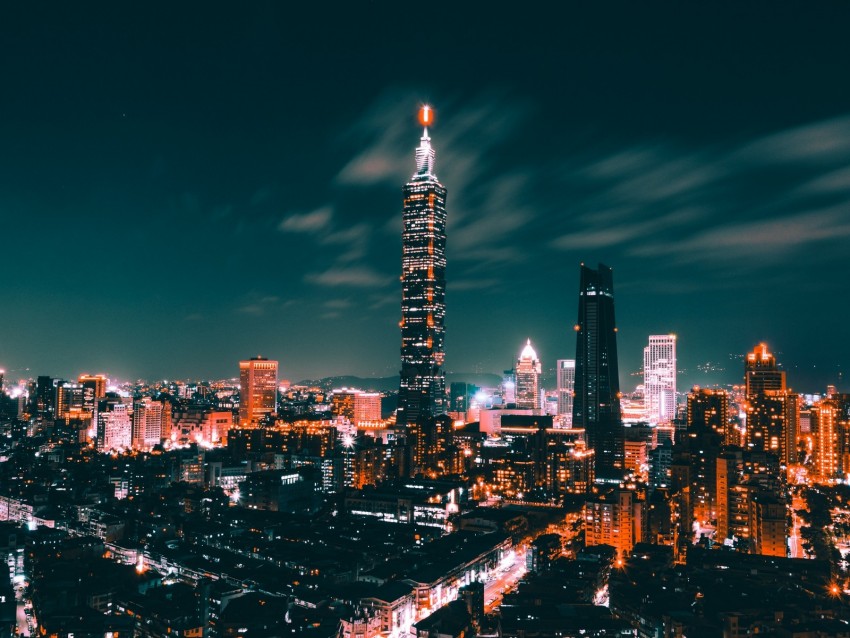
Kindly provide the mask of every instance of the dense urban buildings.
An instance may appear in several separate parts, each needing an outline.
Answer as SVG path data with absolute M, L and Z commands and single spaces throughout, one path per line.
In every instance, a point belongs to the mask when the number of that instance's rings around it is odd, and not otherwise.
M 403 200 L 401 336 L 401 365 L 397 420 L 397 424 L 404 426 L 438 416 L 446 411 L 444 360 L 446 264 L 446 190 L 438 180 L 435 171 L 435 151 L 432 147 L 427 127 L 432 123 L 433 113 L 429 106 L 423 106 L 420 112 L 420 123 L 425 128 L 415 153 L 416 170 L 411 179 L 403 188 Z
M 576 353 L 575 394 L 573 408 L 573 427 L 585 429 L 588 446 L 595 454 L 597 479 L 617 481 L 621 478 L 623 466 L 623 437 L 620 407 L 620 392 L 614 305 L 613 274 L 611 268 L 600 263 L 596 270 L 582 264 L 580 270 L 578 317 L 575 327 L 576 335 Z
M 79 375 L 76 380 L 0 372 L 0 557 L 9 570 L 0 575 L 0 633 L 7 635 L 218 638 L 296 635 L 318 638 L 539 638 L 775 635 L 802 638 L 847 637 L 850 593 L 850 396 L 831 386 L 823 393 L 792 393 L 783 368 L 764 343 L 735 359 L 732 384 L 692 388 L 682 406 L 677 397 L 677 341 L 675 335 L 651 335 L 643 354 L 643 383 L 621 396 L 612 269 L 581 266 L 575 356 L 545 370 L 529 338 L 512 368 L 501 375 L 456 373 L 446 393 L 444 359 L 446 191 L 436 179 L 428 129 L 433 113 L 424 106 L 416 173 L 404 187 L 401 379 L 325 379 L 278 383 L 278 362 L 258 357 L 240 362 L 238 379 L 122 382 L 104 375 Z M 554 374 L 557 390 L 542 389 Z

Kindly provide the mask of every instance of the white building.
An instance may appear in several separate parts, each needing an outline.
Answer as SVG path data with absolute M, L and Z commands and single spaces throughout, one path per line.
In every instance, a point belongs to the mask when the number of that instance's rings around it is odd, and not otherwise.
M 563 359 L 557 361 L 557 365 L 558 413 L 563 419 L 564 427 L 568 428 L 572 426 L 573 399 L 575 383 L 575 360 Z
M 526 409 L 539 410 L 541 406 L 539 388 L 539 380 L 542 370 L 542 365 L 535 351 L 531 345 L 529 339 L 523 349 L 517 362 L 515 370 L 516 382 L 516 409 Z
M 644 401 L 646 417 L 650 423 L 662 423 L 672 421 L 676 415 L 676 379 L 677 371 L 676 348 L 676 335 L 653 335 L 649 337 L 649 344 L 644 350 Z
M 126 405 L 122 403 L 111 405 L 111 410 L 98 413 L 98 428 L 99 450 L 104 451 L 123 449 L 129 449 L 131 445 L 132 426 L 129 411 Z

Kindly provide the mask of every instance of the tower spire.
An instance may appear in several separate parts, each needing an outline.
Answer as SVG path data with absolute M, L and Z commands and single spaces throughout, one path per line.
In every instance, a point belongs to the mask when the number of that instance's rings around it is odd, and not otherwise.
M 420 108 L 418 118 L 420 123 L 423 127 L 423 134 L 420 140 L 420 144 L 415 153 L 417 170 L 412 179 L 419 181 L 430 179 L 436 180 L 436 176 L 434 172 L 435 158 L 435 152 L 430 143 L 430 138 L 428 132 L 428 126 L 433 123 L 433 109 L 428 105 L 424 105 Z

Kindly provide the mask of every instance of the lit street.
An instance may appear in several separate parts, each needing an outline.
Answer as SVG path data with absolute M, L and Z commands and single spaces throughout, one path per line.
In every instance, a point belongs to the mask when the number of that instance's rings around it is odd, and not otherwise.
M 526 573 L 526 549 L 525 545 L 520 545 L 515 550 L 515 559 L 513 564 L 504 571 L 500 570 L 496 572 L 496 576 L 485 584 L 485 611 L 488 613 L 497 608 L 501 603 L 504 593 L 515 586 Z

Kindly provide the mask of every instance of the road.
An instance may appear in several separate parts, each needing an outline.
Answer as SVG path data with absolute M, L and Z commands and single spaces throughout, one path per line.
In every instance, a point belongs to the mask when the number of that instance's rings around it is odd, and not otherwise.
M 504 593 L 516 585 L 526 572 L 526 549 L 524 545 L 520 545 L 515 550 L 515 556 L 513 564 L 504 571 L 501 570 L 494 573 L 494 577 L 485 584 L 485 612 L 490 613 L 501 604 Z
M 796 493 L 792 493 L 791 507 L 792 513 L 792 527 L 789 539 L 790 557 L 804 559 L 809 557 L 802 546 L 802 539 L 800 535 L 800 529 L 802 522 L 796 512 L 801 509 L 806 509 L 807 502 Z
M 16 589 L 16 620 L 18 636 L 25 637 L 36 636 L 37 634 L 34 615 L 27 615 L 26 610 L 32 611 L 29 601 L 24 599 L 23 594 L 23 587 L 19 586 Z

